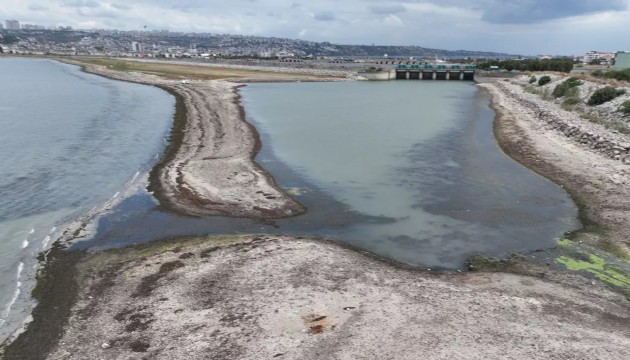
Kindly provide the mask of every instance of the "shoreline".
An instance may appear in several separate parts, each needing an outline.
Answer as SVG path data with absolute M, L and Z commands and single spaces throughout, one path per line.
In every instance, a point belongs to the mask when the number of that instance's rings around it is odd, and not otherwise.
M 254 126 L 246 121 L 238 92 L 239 88 L 246 85 L 241 83 L 231 83 L 223 80 L 195 81 L 189 84 L 140 73 L 126 73 L 108 70 L 104 66 L 94 65 L 63 59 L 66 63 L 80 66 L 85 72 L 114 79 L 159 87 L 176 97 L 176 110 L 168 144 L 162 157 L 150 172 L 148 189 L 153 192 L 163 208 L 194 216 L 205 215 L 214 215 L 260 219 L 273 219 L 296 216 L 307 210 L 280 188 L 271 176 L 256 163 L 255 158 L 260 148 L 260 137 Z
M 590 282 L 576 277 L 565 278 L 562 274 L 556 274 L 544 268 L 520 264 L 516 266 L 525 266 L 519 271 L 530 275 L 526 276 L 502 273 L 482 273 L 452 274 L 411 269 L 394 261 L 376 256 L 354 248 L 319 239 L 303 238 L 291 238 L 271 236 L 241 236 L 232 238 L 218 237 L 194 240 L 186 239 L 169 244 L 157 243 L 124 249 L 124 251 L 114 250 L 89 255 L 75 253 L 76 258 L 70 258 L 60 250 L 57 258 L 51 259 L 42 276 L 50 280 L 37 284 L 45 288 L 35 294 L 45 306 L 33 313 L 37 321 L 52 322 L 45 324 L 47 333 L 51 327 L 60 329 L 47 334 L 43 331 L 34 331 L 35 335 L 20 336 L 11 346 L 13 354 L 26 354 L 26 357 L 11 357 L 30 359 L 49 358 L 71 358 L 75 356 L 81 357 L 81 352 L 92 357 L 105 359 L 136 355 L 157 355 L 154 342 L 146 340 L 167 336 L 167 340 L 177 344 L 178 337 L 169 338 L 164 329 L 155 333 L 149 332 L 170 316 L 155 307 L 153 313 L 141 310 L 140 305 L 131 307 L 127 306 L 130 302 L 144 302 L 133 295 L 147 279 L 155 279 L 155 288 L 151 284 L 150 291 L 164 296 L 163 290 L 173 295 L 169 287 L 177 283 L 176 279 L 190 281 L 189 276 L 204 268 L 201 277 L 209 271 L 204 263 L 204 250 L 215 261 L 226 261 L 222 257 L 241 262 L 244 257 L 256 265 L 272 254 L 285 253 L 280 259 L 317 279 L 312 282 L 306 277 L 292 285 L 303 284 L 308 290 L 302 289 L 309 299 L 300 298 L 298 304 L 291 302 L 295 299 L 283 299 L 289 303 L 281 303 L 283 308 L 298 308 L 302 311 L 294 316 L 276 318 L 270 311 L 274 302 L 270 303 L 269 312 L 258 308 L 261 318 L 267 320 L 293 321 L 309 316 L 307 309 L 315 309 L 315 314 L 329 318 L 330 322 L 321 320 L 305 322 L 298 330 L 302 335 L 290 334 L 291 341 L 280 348 L 276 344 L 264 345 L 278 339 L 264 333 L 251 333 L 247 328 L 253 326 L 248 317 L 229 308 L 226 313 L 233 318 L 227 319 L 228 323 L 216 327 L 215 323 L 209 327 L 212 331 L 197 329 L 191 332 L 184 326 L 186 336 L 203 333 L 215 348 L 224 352 L 215 354 L 230 359 L 230 355 L 251 354 L 255 351 L 261 351 L 270 356 L 289 356 L 289 358 L 308 358 L 312 355 L 331 355 L 337 351 L 343 354 L 359 354 L 370 346 L 369 336 L 367 340 L 364 335 L 385 329 L 393 331 L 404 331 L 391 322 L 404 319 L 407 326 L 417 330 L 417 324 L 408 322 L 408 319 L 416 319 L 413 314 L 445 306 L 450 309 L 461 310 L 455 304 L 475 306 L 487 313 L 495 313 L 489 321 L 477 317 L 474 324 L 488 331 L 502 326 L 501 316 L 522 316 L 522 313 L 513 313 L 492 302 L 497 300 L 506 301 L 502 296 L 492 301 L 492 291 L 509 292 L 513 306 L 535 299 L 536 306 L 543 304 L 544 313 L 553 318 L 557 317 L 570 323 L 574 332 L 580 332 L 583 316 L 595 316 L 603 326 L 590 334 L 597 337 L 609 331 L 613 335 L 615 344 L 606 344 L 608 351 L 621 351 L 630 344 L 627 340 L 630 335 L 623 327 L 625 320 L 630 319 L 627 306 L 621 297 L 610 293 L 602 286 L 592 286 Z M 390 288 L 397 297 L 404 297 L 408 287 L 414 287 L 429 294 L 418 295 L 431 304 L 429 308 L 413 303 L 419 300 L 415 297 L 405 300 L 403 309 L 412 310 L 401 313 L 389 307 L 384 311 L 392 317 L 379 318 L 377 309 L 370 309 L 370 303 L 387 300 L 372 290 L 367 298 L 360 287 L 356 288 L 348 281 L 354 277 L 335 275 L 339 263 L 346 264 L 362 264 L 361 269 L 382 280 L 375 283 L 368 280 L 358 272 L 349 272 L 347 265 L 343 270 L 346 275 L 352 273 L 355 278 L 361 278 L 361 285 L 382 286 L 390 279 L 401 286 Z M 536 153 L 534 145 L 516 141 L 516 136 L 511 136 L 516 129 L 516 119 L 509 120 L 509 114 L 501 108 L 501 101 L 494 94 L 491 104 L 496 114 L 494 124 L 497 141 L 509 156 L 531 169 L 554 181 L 553 176 L 561 176 L 546 168 L 532 157 Z M 172 151 L 173 158 L 177 157 L 178 147 L 172 144 L 181 141 L 180 148 L 183 144 L 186 135 L 183 129 L 189 125 L 184 96 L 166 85 L 165 90 L 170 89 L 177 94 L 177 106 L 182 106 L 184 110 L 183 114 L 176 111 L 171 136 L 181 136 L 181 139 L 171 139 L 159 163 L 151 170 L 151 175 L 156 177 L 156 184 L 162 184 L 164 177 L 163 172 L 169 162 L 169 152 Z M 514 350 L 516 355 L 524 359 L 539 354 L 538 349 L 541 345 L 554 354 L 561 355 L 581 353 L 592 355 L 588 348 L 572 347 L 560 342 L 554 329 L 548 332 L 531 337 L 536 331 L 527 323 L 527 342 L 536 338 L 537 346 L 531 350 L 525 349 Z M 456 337 L 450 341 L 462 339 L 466 345 L 459 348 L 449 348 L 445 353 L 453 356 L 462 354 L 478 341 L 472 341 L 472 335 L 483 336 L 483 332 L 476 328 L 467 329 L 470 314 L 457 312 L 454 316 L 448 316 L 447 323 L 451 326 L 458 323 Z M 317 297 L 309 295 L 316 292 L 323 298 L 323 294 L 331 294 L 337 297 L 344 296 L 344 287 L 353 289 L 349 293 L 362 299 L 358 311 L 354 312 L 355 306 L 348 310 L 330 310 L 331 304 L 318 302 Z M 58 284 L 52 284 L 57 275 L 83 265 L 83 273 L 72 273 L 76 278 L 69 282 L 75 286 L 72 291 L 60 290 Z M 130 284 L 123 292 L 128 297 L 110 306 L 108 301 L 103 301 L 101 297 L 111 297 L 122 290 L 114 279 L 126 276 L 132 276 L 135 291 Z M 255 350 L 242 343 L 240 339 L 229 334 L 217 335 L 213 331 L 222 330 L 224 326 L 233 327 L 248 335 L 248 339 L 260 345 Z M 253 125 L 245 121 L 242 107 L 239 103 L 238 90 L 239 84 L 231 87 L 233 98 L 231 104 L 239 107 L 240 120 L 253 129 Z M 505 344 L 501 343 L 487 349 L 477 347 L 474 351 L 492 356 L 505 355 L 501 350 Z M 215 279 L 220 273 L 208 277 L 207 281 L 202 283 L 207 285 L 209 280 L 215 289 L 221 290 L 224 284 L 232 284 L 221 278 Z M 255 137 L 250 159 L 259 170 L 264 171 L 253 159 L 260 148 L 260 138 L 254 127 Z M 192 306 L 176 317 L 193 318 L 197 316 L 209 316 L 206 312 L 198 313 L 196 307 Z M 255 266 L 246 267 L 255 274 L 252 279 L 262 282 L 270 280 L 269 273 L 255 273 L 259 269 Z M 430 302 L 429 296 L 442 297 L 452 292 L 451 297 L 461 296 L 464 300 L 442 299 L 444 303 Z M 402 347 L 397 342 L 386 347 L 389 351 L 410 350 L 410 342 L 404 342 Z M 320 324 L 324 334 L 321 339 L 310 333 L 303 334 L 302 327 L 320 329 Z M 46 309 L 57 309 L 61 304 L 62 310 L 55 319 L 46 319 Z M 353 345 L 349 350 L 338 345 L 334 339 L 340 336 Z M 445 329 L 434 323 L 430 328 L 422 329 L 423 333 L 433 331 L 452 331 L 452 327 Z M 276 296 L 283 290 L 284 283 L 277 284 L 272 281 L 270 286 L 278 286 L 272 295 Z M 213 300 L 217 307 L 226 306 L 227 300 L 236 300 L 229 297 L 222 300 Z M 163 189 L 154 192 L 159 196 L 165 196 L 169 200 L 177 195 L 167 195 L 167 190 Z M 157 296 L 147 298 L 148 303 L 169 302 Z M 313 246 L 318 249 L 329 249 L 324 252 L 317 252 L 321 257 L 307 255 L 313 251 Z M 128 337 L 107 338 L 106 334 L 128 333 Z M 270 326 L 276 336 L 286 336 L 278 333 L 272 322 L 264 327 L 265 332 Z M 160 351 L 167 355 L 185 355 L 169 353 L 167 347 L 163 346 Z M 278 187 L 271 177 L 265 180 L 273 187 Z M 469 294 L 480 290 L 482 295 L 470 298 Z M 532 290 L 537 286 L 545 288 L 540 294 Z M 99 324 L 106 326 L 106 333 L 99 332 Z M 333 279 L 335 286 L 329 287 L 327 276 Z M 536 310 L 528 313 L 537 321 L 544 321 L 536 318 Z M 538 279 L 541 268 L 547 280 Z M 411 348 L 419 352 L 426 343 Z M 353 330 L 352 324 L 362 324 L 359 330 Z M 299 350 L 306 341 L 308 352 Z M 104 323 L 92 320 L 99 317 L 103 320 L 110 319 Z M 280 271 L 274 266 L 269 270 L 276 274 Z M 81 334 L 85 327 L 89 328 L 88 335 Z M 181 129 L 176 129 L 175 124 L 181 120 Z M 117 316 L 123 320 L 111 321 L 112 316 Z M 249 310 L 247 303 L 237 303 L 243 307 Z M 401 359 L 410 353 L 400 352 Z M 350 341 L 351 338 L 362 338 L 364 342 L 357 340 Z M 296 345 L 294 339 L 302 339 L 300 344 Z M 182 348 L 189 349 L 188 343 L 183 343 Z M 572 298 L 576 294 L 580 295 L 579 301 Z M 65 333 L 66 338 L 53 338 Z M 169 323 L 165 323 L 166 329 L 171 331 Z M 331 344 L 330 349 L 318 350 Z M 172 208 L 181 211 L 176 203 Z M 526 324 L 515 321 L 518 327 Z M 159 169 L 158 164 L 164 162 L 163 168 Z M 567 306 L 567 310 L 561 310 L 560 306 Z M 429 350 L 436 345 L 427 344 Z M 194 210 L 187 209 L 191 214 L 195 215 Z M 584 210 L 585 216 L 589 216 L 588 210 Z M 44 323 L 32 323 L 40 327 Z M 544 326 L 554 327 L 552 322 Z M 200 290 L 199 285 L 191 291 Z M 165 269 L 166 264 L 175 264 Z M 291 330 L 296 330 L 294 325 L 290 325 Z M 33 344 L 37 345 L 38 349 L 32 349 Z M 264 291 L 265 285 L 257 291 Z M 217 318 L 220 324 L 225 320 Z M 533 282 L 536 286 L 531 285 L 525 282 Z M 541 335 L 548 339 L 538 339 Z M 316 272 L 311 271 L 313 267 L 317 268 Z M 245 270 L 241 270 L 246 274 L 252 275 Z M 155 265 L 156 259 L 161 266 Z M 322 255 L 331 256 L 331 260 Z M 601 296 L 604 300 L 595 300 Z M 450 336 L 446 332 L 441 336 Z M 284 264 L 277 259 L 277 264 Z M 179 327 L 183 324 L 173 323 Z M 514 339 L 503 339 L 509 342 Z M 223 256 L 215 256 L 218 252 Z M 139 269 L 146 268 L 143 273 Z M 519 308 L 521 312 L 527 308 Z M 307 336 L 306 340 L 299 336 Z M 587 230 L 582 228 L 579 233 Z M 542 171 L 548 171 L 549 176 Z M 121 254 L 130 251 L 128 255 Z M 237 255 L 243 252 L 247 255 Z M 571 291 L 562 288 L 569 287 Z M 549 167 L 554 164 L 546 163 Z M 366 325 L 371 322 L 375 325 Z M 179 309 L 168 308 L 175 311 Z M 124 80 L 113 77 L 116 80 Z M 85 264 L 92 266 L 87 268 Z M 582 332 L 585 336 L 587 331 Z
M 589 356 L 604 359 L 616 359 L 630 354 L 630 310 L 624 297 L 577 275 L 557 273 L 523 262 L 518 263 L 528 275 L 500 272 L 445 273 L 414 268 L 348 246 L 318 238 L 301 238 L 270 235 L 238 235 L 179 239 L 176 243 L 166 241 L 92 253 L 74 253 L 79 258 L 61 262 L 74 270 L 74 292 L 68 294 L 53 286 L 51 290 L 66 297 L 61 308 L 69 316 L 57 318 L 58 334 L 45 329 L 20 338 L 7 348 L 11 359 L 115 359 L 142 357 L 184 359 L 201 355 L 217 359 L 285 357 L 289 359 L 385 357 L 392 354 L 401 359 L 415 359 L 420 353 L 455 358 L 472 351 L 481 358 L 504 357 L 507 343 L 513 359 Z M 48 294 L 43 309 L 58 307 L 60 299 Z M 381 337 L 375 342 L 372 335 L 381 333 L 402 335 Z M 38 318 L 48 320 L 42 310 Z
M 628 254 L 630 227 L 624 214 L 630 213 L 630 183 L 626 180 L 630 174 L 630 167 L 617 159 L 610 158 L 608 154 L 586 146 L 577 139 L 575 140 L 558 128 L 557 123 L 569 122 L 576 127 L 585 126 L 572 113 L 559 109 L 555 112 L 546 111 L 542 113 L 518 102 L 520 98 L 531 94 L 518 93 L 514 86 L 508 88 L 498 81 L 492 84 L 479 85 L 489 93 L 492 99 L 491 106 L 497 115 L 494 125 L 495 136 L 503 151 L 509 156 L 526 167 L 558 184 L 568 192 L 578 206 L 580 223 L 584 227 L 568 234 L 568 238 L 578 243 L 582 242 L 615 253 Z M 546 101 L 529 96 L 526 100 L 533 103 Z M 568 121 L 562 117 L 572 117 Z M 546 105 L 552 109 L 555 105 Z

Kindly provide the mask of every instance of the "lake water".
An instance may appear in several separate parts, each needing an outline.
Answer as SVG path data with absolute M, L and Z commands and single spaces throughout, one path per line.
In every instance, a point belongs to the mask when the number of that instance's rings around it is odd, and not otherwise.
M 77 244 L 75 248 L 101 249 L 186 235 L 264 233 L 321 236 L 353 244 L 359 247 L 412 265 L 437 269 L 463 269 L 466 259 L 473 255 L 504 256 L 513 252 L 526 252 L 555 246 L 554 238 L 579 227 L 576 207 L 562 188 L 530 171 L 502 153 L 493 135 L 494 112 L 490 110 L 487 94 L 469 82 L 445 82 L 398 81 L 394 82 L 363 82 L 251 84 L 240 91 L 248 119 L 260 131 L 263 147 L 256 160 L 273 175 L 277 183 L 307 207 L 308 212 L 298 217 L 269 221 L 215 217 L 191 218 L 164 212 L 157 208 L 153 199 L 145 195 L 130 197 L 100 222 L 97 235 L 93 240 Z
M 264 233 L 327 237 L 416 266 L 438 269 L 463 269 L 465 260 L 472 255 L 505 256 L 512 252 L 527 252 L 555 246 L 554 238 L 579 227 L 576 207 L 563 189 L 505 157 L 492 136 L 493 114 L 486 94 L 469 82 L 426 81 L 251 84 L 240 91 L 248 119 L 260 131 L 263 147 L 256 160 L 273 175 L 278 184 L 308 208 L 306 215 L 272 221 L 218 217 L 188 217 L 161 210 L 154 198 L 144 190 L 123 197 L 133 180 L 142 177 L 163 150 L 174 109 L 174 98 L 157 88 L 109 80 L 83 73 L 78 68 L 46 60 L 0 59 L 0 77 L 3 81 L 0 97 L 0 149 L 5 156 L 0 159 L 0 278 L 0 340 L 16 327 L 30 308 L 29 295 L 36 255 L 51 244 L 66 222 L 115 197 L 122 199 L 99 219 L 94 237 L 74 244 L 71 249 L 103 249 L 188 235 Z
M 0 293 L 0 342 L 19 325 L 15 320 L 23 319 L 30 309 L 30 294 L 37 254 L 47 248 L 63 229 L 64 224 L 116 196 L 121 196 L 133 180 L 141 178 L 163 150 L 174 112 L 174 97 L 157 88 L 110 80 L 81 72 L 78 67 L 47 60 L 2 58 L 0 62 L 0 171 Z
M 255 84 L 242 89 L 243 101 L 249 119 L 263 135 L 268 153 L 300 174 L 314 187 L 347 205 L 349 210 L 380 220 L 355 223 L 328 233 L 334 237 L 382 255 L 416 266 L 447 269 L 459 268 L 470 255 L 504 256 L 509 253 L 554 246 L 554 238 L 579 227 L 576 208 L 569 196 L 558 186 L 523 167 L 503 154 L 493 136 L 492 126 L 494 115 L 485 92 L 468 82 L 446 82 L 394 81 L 390 82 Z M 272 171 L 282 185 L 284 176 Z

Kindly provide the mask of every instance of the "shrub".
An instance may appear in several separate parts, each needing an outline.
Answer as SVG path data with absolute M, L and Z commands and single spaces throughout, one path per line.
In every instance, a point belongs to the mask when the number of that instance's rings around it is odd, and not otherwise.
M 537 80 L 536 76 L 531 76 L 530 81 L 529 79 L 529 84 L 532 84 L 536 82 Z
M 610 101 L 619 96 L 625 94 L 625 90 L 621 89 L 615 89 L 614 87 L 606 86 L 608 87 L 601 88 L 597 90 L 592 94 L 587 103 L 588 105 L 593 106 L 600 105 L 609 101 Z
M 609 78 L 624 81 L 630 81 L 630 69 L 623 69 L 625 70 L 609 71 L 604 73 L 603 75 L 605 78 Z
M 538 81 L 538 85 L 541 86 L 542 86 L 550 82 L 551 82 L 551 78 L 548 76 L 542 76 Z
M 604 76 L 604 75 L 603 71 L 599 70 L 596 70 L 594 71 L 590 74 L 591 76 L 600 78 Z
M 619 108 L 619 112 L 620 112 L 625 115 L 630 115 L 630 100 L 627 100 L 622 103 Z
M 558 98 L 567 95 L 567 92 L 572 89 L 577 87 L 578 86 L 582 85 L 582 82 L 578 79 L 574 77 L 571 77 L 566 80 L 560 84 L 555 87 L 552 94 L 554 98 Z

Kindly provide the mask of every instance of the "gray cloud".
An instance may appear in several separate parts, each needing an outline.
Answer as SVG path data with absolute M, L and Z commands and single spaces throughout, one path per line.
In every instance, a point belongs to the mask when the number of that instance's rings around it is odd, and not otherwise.
M 402 2 L 415 3 L 429 2 L 441 6 L 447 6 L 463 8 L 478 11 L 482 13 L 482 20 L 490 23 L 499 24 L 524 24 L 537 23 L 549 20 L 559 19 L 608 11 L 619 11 L 628 10 L 629 0 L 481 0 L 473 2 L 466 0 L 402 0 Z
M 336 17 L 334 13 L 330 11 L 323 11 L 315 14 L 314 18 L 319 21 L 331 21 L 336 20 Z
M 45 11 L 49 10 L 49 8 L 45 6 L 34 4 L 30 4 L 28 7 L 29 10 L 34 11 Z
M 131 8 L 132 7 L 124 4 L 112 3 L 111 2 L 110 6 L 116 9 L 121 10 L 130 10 Z
M 75 7 L 80 8 L 84 7 L 89 8 L 95 8 L 100 7 L 99 3 L 93 0 L 70 0 L 68 1 L 64 1 L 63 0 L 62 5 L 68 7 Z
M 406 11 L 406 8 L 400 4 L 381 4 L 377 5 L 373 5 L 368 7 L 369 11 L 374 14 L 392 14 L 401 13 Z

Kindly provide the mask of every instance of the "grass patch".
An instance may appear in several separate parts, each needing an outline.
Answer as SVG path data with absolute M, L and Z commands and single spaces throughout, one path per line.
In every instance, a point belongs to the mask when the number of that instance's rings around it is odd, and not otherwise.
M 528 92 L 529 93 L 539 95 L 542 93 L 541 89 L 537 87 L 532 85 L 529 85 L 524 87 L 524 91 Z
M 209 65 L 193 63 L 187 64 L 178 64 L 167 61 L 155 62 L 127 61 L 118 59 L 100 58 L 81 58 L 73 60 L 85 63 L 104 66 L 111 70 L 127 72 L 136 71 L 156 75 L 171 79 L 185 79 L 208 80 L 235 78 L 247 78 L 268 80 L 299 79 L 332 78 L 330 76 L 275 72 L 271 71 L 218 67 Z
M 625 100 L 620 106 L 618 110 L 618 111 L 627 116 L 630 115 L 630 100 Z
M 550 101 L 554 100 L 554 98 L 551 92 L 548 88 L 543 88 L 540 95 L 543 100 Z
M 574 110 L 576 105 L 577 105 L 583 102 L 579 96 L 571 96 L 565 98 L 561 105 L 563 109 L 568 111 L 572 111 Z

